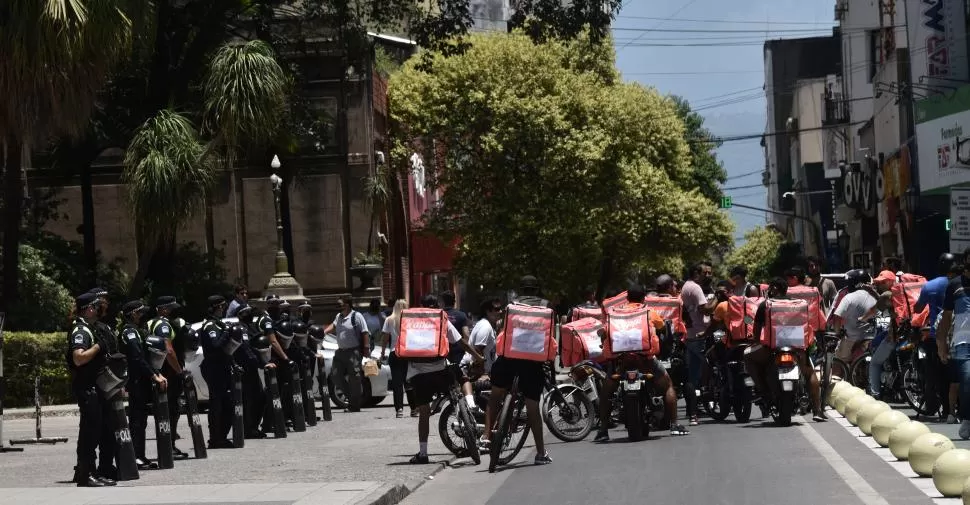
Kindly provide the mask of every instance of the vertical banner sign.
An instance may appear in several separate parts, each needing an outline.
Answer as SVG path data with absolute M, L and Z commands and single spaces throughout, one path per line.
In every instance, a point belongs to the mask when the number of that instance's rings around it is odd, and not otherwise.
M 912 69 L 912 78 L 914 83 L 933 88 L 943 86 L 952 88 L 954 82 L 968 80 L 965 4 L 964 0 L 905 0 L 908 23 L 909 47 Z
M 964 251 L 970 246 L 970 187 L 954 187 L 950 189 L 950 214 L 951 226 L 949 231 L 950 239 L 950 251 L 957 253 Z

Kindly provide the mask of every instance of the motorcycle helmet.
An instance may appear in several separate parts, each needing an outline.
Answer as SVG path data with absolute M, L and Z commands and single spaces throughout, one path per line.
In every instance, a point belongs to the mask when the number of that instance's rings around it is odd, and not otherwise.
M 854 289 L 863 284 L 871 284 L 872 279 L 865 269 L 852 269 L 844 275 L 850 289 Z
M 947 275 L 951 271 L 953 267 L 957 262 L 956 256 L 948 252 L 944 252 L 946 253 L 941 254 L 938 260 L 938 273 L 941 275 Z
M 236 323 L 226 330 L 229 332 L 228 338 L 223 346 L 223 351 L 228 355 L 232 355 L 241 346 L 244 341 L 248 340 L 248 331 L 245 325 L 240 323 Z

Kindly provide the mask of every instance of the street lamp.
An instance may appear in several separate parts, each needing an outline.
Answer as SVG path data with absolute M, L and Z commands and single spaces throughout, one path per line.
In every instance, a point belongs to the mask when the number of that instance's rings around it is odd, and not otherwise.
M 284 182 L 283 178 L 279 176 L 275 172 L 281 168 L 281 163 L 277 155 L 274 155 L 270 164 L 273 174 L 269 178 L 274 196 L 274 202 L 277 238 L 277 250 L 275 260 L 275 273 L 269 280 L 264 290 L 264 294 L 276 294 L 282 298 L 303 300 L 303 289 L 296 280 L 289 272 L 288 259 L 283 248 L 283 228 L 281 216 L 281 193 Z

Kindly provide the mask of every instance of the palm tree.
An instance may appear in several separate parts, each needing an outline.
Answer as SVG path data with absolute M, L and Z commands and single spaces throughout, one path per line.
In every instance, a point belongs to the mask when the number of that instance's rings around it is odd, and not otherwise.
M 182 115 L 170 110 L 162 110 L 137 130 L 126 152 L 123 178 L 128 190 L 129 205 L 133 213 L 140 244 L 138 268 L 129 289 L 130 296 L 140 296 L 153 260 L 174 251 L 176 232 L 180 226 L 195 216 L 202 206 L 207 192 L 214 181 L 214 172 L 205 165 L 205 148 L 194 125 Z
M 223 45 L 213 57 L 204 86 L 204 130 L 214 136 L 211 147 L 221 153 L 225 168 L 230 171 L 230 194 L 233 198 L 237 241 L 244 235 L 237 215 L 241 197 L 236 192 L 235 160 L 242 141 L 258 143 L 268 141 L 278 130 L 288 95 L 290 80 L 275 58 L 271 47 L 262 40 L 253 40 L 243 43 L 231 43 Z M 212 209 L 210 200 L 206 206 L 206 228 L 207 242 L 212 241 Z M 214 244 L 206 243 L 210 261 L 214 261 Z M 237 255 L 239 272 L 242 273 L 242 255 Z
M 23 155 L 39 142 L 55 135 L 75 136 L 84 129 L 96 95 L 112 65 L 127 52 L 132 34 L 132 19 L 140 19 L 138 9 L 148 2 L 141 1 L 77 0 L 5 0 L 0 3 L 0 81 L 0 141 L 2 145 L 3 187 L 3 282 L 0 307 L 10 306 L 17 298 L 19 247 L 23 221 Z

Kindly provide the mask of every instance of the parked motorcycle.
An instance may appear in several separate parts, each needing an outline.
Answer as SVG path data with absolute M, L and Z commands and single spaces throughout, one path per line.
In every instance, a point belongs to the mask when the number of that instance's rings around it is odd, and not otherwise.
M 781 347 L 772 353 L 777 373 L 776 378 L 779 384 L 778 397 L 774 399 L 774 407 L 771 414 L 776 423 L 781 426 L 790 426 L 797 404 L 802 403 L 800 399 L 804 397 L 807 389 L 804 385 L 796 356 L 791 347 Z

